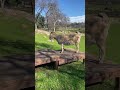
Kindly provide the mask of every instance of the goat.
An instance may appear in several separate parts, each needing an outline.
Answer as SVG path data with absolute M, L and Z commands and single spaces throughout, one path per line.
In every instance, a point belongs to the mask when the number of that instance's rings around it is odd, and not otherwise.
M 55 39 L 58 43 L 59 44 L 61 45 L 61 49 L 62 49 L 61 53 L 65 52 L 64 51 L 64 45 L 75 45 L 76 47 L 76 53 L 80 52 L 79 51 L 79 45 L 81 37 L 81 34 L 77 32 L 76 33 L 66 34 L 62 34 L 64 35 L 60 34 L 62 35 L 58 34 L 54 33 L 56 32 L 51 32 L 49 38 L 51 40 Z
M 96 44 L 99 49 L 99 63 L 103 63 L 105 55 L 106 51 L 105 53 L 106 50 L 105 49 L 107 36 L 108 34 L 108 30 L 110 25 L 108 16 L 104 13 L 99 13 L 98 15 L 94 16 L 93 16 L 86 18 L 86 32 L 85 30 L 86 36 L 86 43 L 87 45 Z

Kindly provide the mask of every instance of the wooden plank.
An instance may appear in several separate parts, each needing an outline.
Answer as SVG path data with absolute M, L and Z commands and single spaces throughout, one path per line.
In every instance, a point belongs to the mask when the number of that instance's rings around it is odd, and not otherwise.
M 0 59 L 0 67 L 1 65 L 0 70 L 0 90 L 19 90 L 24 88 L 31 87 L 35 85 L 34 80 L 34 56 L 32 55 L 16 55 L 12 56 L 6 56 Z
M 118 64 L 113 64 L 104 62 L 106 63 L 98 63 L 98 61 L 96 57 L 90 56 L 88 57 L 87 57 L 85 61 L 86 65 L 86 73 L 87 71 L 86 76 L 86 87 L 89 86 L 96 84 L 103 83 L 105 80 L 112 79 L 116 78 L 116 87 L 119 88 L 119 86 L 120 82 L 119 82 L 118 78 L 115 77 L 120 77 L 120 65 Z M 119 89 L 114 89 L 117 90 Z
M 116 77 L 115 80 L 115 89 L 113 90 L 120 90 L 120 77 Z
M 11 78 L 7 79 L 9 78 L 5 79 L 4 77 L 4 79 L 0 79 L 1 80 L 0 83 L 0 90 L 18 90 L 30 87 L 34 86 L 35 84 L 33 76 L 32 77 L 28 75 L 29 76 L 25 76 L 22 78 L 15 78 L 17 79 L 13 78 Z
M 85 59 L 85 54 L 83 53 L 76 53 L 73 51 L 67 51 L 67 49 L 64 53 L 60 53 L 60 51 L 50 50 L 45 49 L 47 50 L 36 51 L 35 60 L 35 66 L 36 66 L 49 63 L 57 61 L 58 63 L 58 65 L 66 64 L 72 62 Z
M 96 56 L 92 55 L 90 55 L 86 54 L 86 61 L 85 59 L 86 67 L 86 73 L 87 71 L 86 76 L 86 86 L 95 85 L 93 84 L 97 83 L 95 84 L 103 82 L 108 79 L 113 79 L 117 77 L 120 77 L 120 65 L 118 64 L 107 63 L 107 62 L 100 64 L 99 61 L 98 61 Z

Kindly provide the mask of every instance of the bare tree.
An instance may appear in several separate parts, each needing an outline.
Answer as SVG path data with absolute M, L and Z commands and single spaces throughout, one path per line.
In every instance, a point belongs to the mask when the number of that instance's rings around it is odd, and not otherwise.
M 47 15 L 51 7 L 49 4 L 53 1 L 51 0 L 35 0 L 35 8 L 37 9 L 36 14 L 37 15 L 36 18 L 36 23 L 42 12 L 46 13 L 45 14 L 46 20 L 46 24 L 48 22 L 47 18 L 48 20 Z
M 55 33 L 57 27 L 59 23 L 63 23 L 64 21 L 64 24 L 66 20 L 67 21 L 66 17 L 60 10 L 58 6 L 58 4 L 55 0 L 55 2 L 49 3 L 49 8 L 50 6 L 49 11 L 47 14 L 48 19 L 48 23 L 49 27 L 53 27 L 52 28 Z
M 68 21 L 69 21 L 69 18 L 60 11 L 57 0 L 36 0 L 36 9 L 37 7 L 36 16 L 37 14 L 36 19 L 36 23 L 38 19 L 38 18 L 42 13 L 43 11 L 45 15 L 45 26 L 46 24 L 49 32 L 51 28 L 52 29 L 55 31 L 56 31 L 57 25 L 58 27 L 60 23 L 63 23 L 64 26 L 66 26 Z
M 4 5 L 6 0 L 0 0 L 2 10 L 3 8 L 4 10 Z
M 37 27 L 37 23 L 40 16 L 42 12 L 46 7 L 46 3 L 47 5 L 46 0 L 35 0 L 35 8 L 37 9 L 36 13 L 35 22 L 36 27 Z
M 60 26 L 61 26 L 67 29 L 67 27 L 70 22 L 70 18 L 65 15 L 66 14 L 61 13 L 61 19 Z

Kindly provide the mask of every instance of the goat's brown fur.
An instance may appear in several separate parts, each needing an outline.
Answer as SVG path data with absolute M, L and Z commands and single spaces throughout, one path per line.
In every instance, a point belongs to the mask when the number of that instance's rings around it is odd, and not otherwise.
M 104 59 L 105 55 L 105 45 L 108 32 L 109 27 L 110 23 L 109 25 L 109 19 L 107 15 L 103 13 L 101 13 L 95 16 L 92 16 L 88 18 L 86 18 L 86 43 L 90 45 L 91 44 L 96 44 L 98 46 L 99 50 L 99 61 L 102 63 Z
M 77 50 L 75 51 L 78 52 L 79 52 L 79 46 L 81 35 L 78 33 L 65 34 L 59 35 L 61 34 L 56 34 L 55 32 L 51 32 L 50 34 L 50 38 L 49 36 L 50 40 L 55 39 L 58 43 L 59 44 L 61 45 L 62 51 L 61 51 L 63 54 L 64 50 L 64 45 L 75 45 Z

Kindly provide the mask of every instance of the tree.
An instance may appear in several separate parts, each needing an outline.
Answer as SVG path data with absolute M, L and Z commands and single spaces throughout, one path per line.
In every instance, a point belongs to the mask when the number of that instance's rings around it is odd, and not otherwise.
M 57 26 L 57 24 L 58 26 L 60 22 L 61 23 L 65 21 L 66 19 L 65 15 L 61 12 L 58 6 L 58 4 L 57 1 L 53 2 L 49 3 L 49 8 L 50 6 L 49 11 L 47 14 L 48 22 L 48 26 L 52 28 L 55 33 Z
M 37 19 L 38 21 L 39 16 L 41 16 L 42 12 L 44 12 L 45 20 L 45 24 L 47 27 L 47 28 L 49 32 L 51 28 L 53 31 L 56 31 L 56 28 L 60 25 L 67 26 L 68 21 L 69 23 L 69 18 L 65 15 L 63 14 L 59 8 L 57 0 L 36 0 L 35 4 L 37 5 L 35 5 L 37 10 L 36 11 L 36 17 L 35 21 L 38 22 Z
M 3 8 L 4 10 L 4 5 L 6 0 L 0 0 L 2 10 Z
M 37 21 L 39 17 L 40 15 L 41 17 L 41 13 L 44 12 L 45 14 L 45 21 L 48 29 L 49 31 L 48 20 L 48 13 L 51 8 L 51 3 L 55 2 L 55 0 L 35 0 L 35 8 L 37 9 L 35 13 L 36 13 L 36 17 L 35 22 L 39 22 Z
M 36 21 L 37 28 L 44 28 L 45 24 L 44 21 L 45 23 L 45 18 L 43 16 L 39 16 L 37 22 Z M 35 18 L 36 18 L 36 17 L 35 16 Z
M 35 8 L 37 8 L 37 11 L 34 13 L 36 13 L 35 22 L 36 26 L 39 27 L 37 26 L 39 21 L 38 21 L 40 18 L 42 11 L 46 8 L 47 2 L 46 4 L 46 0 L 35 0 Z
M 66 14 L 61 13 L 61 19 L 60 26 L 65 27 L 67 29 L 68 26 L 70 22 L 70 18 L 65 15 Z

